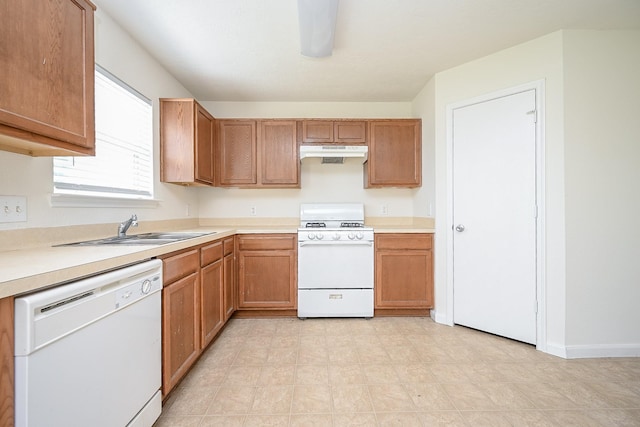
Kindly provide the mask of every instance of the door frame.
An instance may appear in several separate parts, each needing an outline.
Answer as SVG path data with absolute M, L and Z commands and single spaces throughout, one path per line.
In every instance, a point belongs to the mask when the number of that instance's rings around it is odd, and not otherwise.
M 454 310 L 453 241 L 454 237 L 453 210 L 453 116 L 455 110 L 461 108 L 531 90 L 535 90 L 536 126 L 536 155 L 535 153 L 537 214 L 536 221 L 536 294 L 537 302 L 536 325 L 536 348 L 541 351 L 546 352 L 546 310 L 545 225 L 545 202 L 544 129 L 544 79 L 531 82 L 481 95 L 473 98 L 446 105 L 446 117 L 447 207 L 446 224 L 447 256 L 446 310 L 445 323 L 454 326 Z

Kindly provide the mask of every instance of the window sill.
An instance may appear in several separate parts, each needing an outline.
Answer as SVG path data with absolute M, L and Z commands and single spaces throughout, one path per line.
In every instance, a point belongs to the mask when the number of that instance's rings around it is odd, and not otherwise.
M 51 207 L 70 207 L 93 208 L 103 207 L 106 208 L 155 208 L 159 206 L 160 201 L 155 199 L 140 199 L 128 198 L 106 197 L 91 196 L 64 194 L 51 194 L 50 201 Z

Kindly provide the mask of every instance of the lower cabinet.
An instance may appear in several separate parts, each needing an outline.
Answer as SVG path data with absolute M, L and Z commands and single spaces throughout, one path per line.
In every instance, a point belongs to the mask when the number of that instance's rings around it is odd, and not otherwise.
M 432 254 L 433 240 L 433 234 L 413 233 L 395 233 L 393 234 L 376 234 L 375 239 L 375 308 L 380 314 L 384 314 L 384 310 L 401 309 L 428 309 L 433 308 L 433 258 Z
M 297 255 L 296 248 L 297 236 L 293 234 L 254 234 L 236 236 L 238 251 L 238 309 L 284 310 L 297 308 Z
M 223 274 L 224 270 L 223 257 L 223 242 L 219 241 L 205 246 L 200 249 L 201 265 L 201 270 L 200 274 L 201 278 L 200 300 L 201 324 L 201 348 L 204 349 L 213 339 L 220 330 L 224 324 L 223 291 Z
M 230 237 L 226 239 L 162 256 L 164 282 L 162 310 L 163 350 L 162 358 L 163 382 L 163 395 L 166 396 L 178 383 L 196 361 L 202 352 L 213 340 L 235 310 L 234 285 L 234 238 Z
M 185 374 L 197 359 L 200 353 L 200 316 L 199 312 L 200 290 L 199 249 L 193 249 L 163 258 L 163 274 L 164 286 L 162 296 L 162 346 L 163 394 L 166 396 Z

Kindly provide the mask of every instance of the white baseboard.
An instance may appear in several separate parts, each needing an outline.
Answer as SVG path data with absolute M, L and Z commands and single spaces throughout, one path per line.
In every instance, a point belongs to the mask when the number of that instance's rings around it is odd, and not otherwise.
M 610 357 L 614 358 L 623 357 L 640 357 L 640 344 L 607 344 L 603 345 L 584 345 L 566 346 L 566 358 L 570 359 L 583 358 L 606 358 Z
M 453 326 L 448 323 L 446 316 L 447 315 L 441 314 L 435 310 L 431 309 L 430 314 L 431 318 L 437 323 L 451 326 Z

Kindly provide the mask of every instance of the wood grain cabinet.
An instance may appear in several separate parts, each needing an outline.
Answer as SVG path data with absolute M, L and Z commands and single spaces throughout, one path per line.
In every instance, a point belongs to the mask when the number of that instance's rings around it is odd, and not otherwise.
M 223 241 L 223 250 L 224 254 L 223 263 L 223 275 L 224 289 L 223 296 L 224 320 L 225 322 L 232 316 L 236 309 L 235 262 L 234 237 L 229 237 Z
M 160 171 L 161 181 L 186 185 L 214 185 L 214 153 L 215 119 L 194 99 L 165 99 L 160 99 Z
M 201 350 L 207 347 L 212 341 L 223 326 L 225 321 L 224 304 L 224 274 L 223 251 L 223 241 L 218 241 L 211 244 L 204 246 L 200 249 L 201 282 L 200 291 L 201 338 Z
M 375 299 L 375 309 L 428 309 L 433 308 L 433 259 L 432 254 L 433 238 L 432 234 L 414 233 L 396 233 L 391 234 L 375 234 L 375 283 L 374 287 Z
M 297 143 L 296 122 L 291 120 L 245 120 L 227 119 L 218 121 L 218 145 L 220 177 L 218 181 L 220 186 L 249 187 L 300 188 L 299 156 Z
M 162 371 L 163 393 L 165 397 L 188 371 L 200 354 L 200 313 L 199 309 L 200 293 L 200 276 L 199 272 L 200 260 L 198 248 L 163 257 L 163 273 L 164 287 L 162 293 Z
M 367 141 L 366 135 L 367 129 L 367 122 L 364 120 L 304 120 L 298 123 L 301 134 L 301 142 L 305 144 L 314 143 L 329 144 L 333 143 L 348 144 L 365 144 Z
M 15 420 L 15 416 L 14 407 L 15 403 L 14 388 L 15 383 L 14 360 L 14 297 L 7 297 L 0 299 L 0 427 L 13 427 Z
M 262 309 L 272 310 L 297 309 L 297 292 L 296 285 L 297 259 L 296 244 L 297 238 L 295 234 L 261 234 L 257 235 L 240 235 L 236 237 L 238 262 L 238 309 Z
M 421 121 L 417 119 L 398 119 L 396 120 L 374 120 L 369 122 L 369 152 L 365 170 L 365 188 L 386 187 L 421 187 Z
M 1 8 L 2 22 L 0 32 L 0 149 L 34 156 L 81 155 L 93 155 L 95 150 L 94 83 L 94 5 L 86 0 L 22 0 L 15 2 L 4 2 Z

